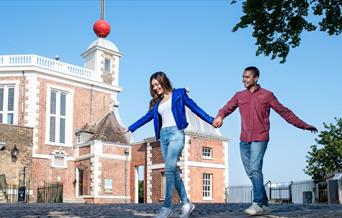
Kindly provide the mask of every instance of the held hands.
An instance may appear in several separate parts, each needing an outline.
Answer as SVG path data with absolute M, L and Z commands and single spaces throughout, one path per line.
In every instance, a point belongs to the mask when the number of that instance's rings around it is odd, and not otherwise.
M 222 117 L 218 116 L 214 119 L 214 120 L 212 124 L 215 128 L 218 128 L 222 126 L 223 125 L 223 121 Z
M 317 133 L 318 131 L 316 127 L 310 125 L 308 128 L 305 129 L 311 131 L 311 133 Z
M 116 132 L 114 133 L 122 135 L 123 134 L 127 133 L 129 130 L 126 128 L 122 128 L 120 129 Z

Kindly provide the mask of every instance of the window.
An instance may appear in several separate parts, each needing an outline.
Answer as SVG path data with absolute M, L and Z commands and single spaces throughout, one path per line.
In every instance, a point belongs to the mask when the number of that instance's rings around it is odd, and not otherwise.
M 203 176 L 203 199 L 212 199 L 212 174 L 210 174 L 204 173 Z
M 68 98 L 68 94 L 67 92 L 54 89 L 50 89 L 49 91 L 48 100 L 48 128 L 47 135 L 48 143 L 56 144 L 60 145 L 64 145 L 67 143 L 66 132 L 68 132 L 66 128 L 67 128 L 67 123 L 68 119 L 70 119 L 67 114 Z
M 55 151 L 51 152 L 52 158 L 52 167 L 59 168 L 67 168 L 67 154 L 61 147 L 57 150 L 53 150 Z
M 166 191 L 166 179 L 165 172 L 162 172 L 161 175 L 161 199 L 165 200 L 163 199 L 165 199 Z
M 105 62 L 104 67 L 105 72 L 110 73 L 111 71 L 111 60 L 107 58 L 105 58 Z
M 112 179 L 105 179 L 104 182 L 104 192 L 107 193 L 112 193 Z
M 203 147 L 202 150 L 202 157 L 205 159 L 212 159 L 213 157 L 212 152 L 212 148 L 207 147 Z
M 13 84 L 8 84 L 4 85 L 0 85 L 0 123 L 10 124 L 14 124 L 15 123 L 14 118 L 15 120 L 15 85 Z

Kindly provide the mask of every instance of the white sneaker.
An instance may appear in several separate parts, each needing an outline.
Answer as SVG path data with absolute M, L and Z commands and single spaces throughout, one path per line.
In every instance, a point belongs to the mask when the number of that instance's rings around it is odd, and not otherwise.
M 188 218 L 191 213 L 195 208 L 195 205 L 190 202 L 187 203 L 182 206 L 182 212 L 180 216 L 180 218 Z
M 170 208 L 162 207 L 160 210 L 160 211 L 157 216 L 154 217 L 156 218 L 165 218 L 170 217 L 172 213 L 172 209 Z
M 253 216 L 261 215 L 265 215 L 268 213 L 265 210 L 256 203 L 253 203 L 251 206 L 244 211 L 247 214 Z
M 271 212 L 271 210 L 269 206 L 263 205 L 262 206 L 263 210 L 264 208 L 265 214 L 264 215 L 272 213 Z

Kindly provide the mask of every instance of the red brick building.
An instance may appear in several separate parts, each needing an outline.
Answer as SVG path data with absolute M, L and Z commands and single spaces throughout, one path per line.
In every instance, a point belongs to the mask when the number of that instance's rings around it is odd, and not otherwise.
M 122 90 L 119 86 L 119 60 L 121 56 L 116 46 L 111 42 L 102 38 L 97 38 L 82 55 L 84 59 L 84 68 L 64 63 L 60 61 L 34 55 L 6 55 L 0 56 L 0 123 L 33 128 L 32 141 L 27 143 L 32 144 L 32 159 L 29 163 L 32 169 L 31 176 L 31 198 L 34 202 L 37 198 L 37 188 L 47 182 L 59 182 L 63 183 L 64 200 L 72 199 L 79 195 L 79 182 L 78 165 L 91 168 L 90 179 L 84 179 L 83 187 L 88 183 L 89 187 L 81 190 L 88 194 L 86 200 L 94 201 L 94 195 L 103 200 L 108 194 L 103 193 L 104 185 L 110 186 L 110 181 L 105 179 L 111 175 L 101 174 L 101 168 L 111 163 L 106 160 L 117 160 L 111 156 L 106 157 L 107 153 L 118 156 L 119 161 L 127 157 L 114 149 L 118 148 L 122 150 L 121 142 L 128 143 L 121 140 L 118 147 L 106 142 L 98 142 L 96 137 L 86 145 L 77 143 L 77 140 L 92 135 L 82 132 L 75 134 L 87 123 L 94 124 L 111 112 L 115 115 L 115 120 L 119 122 L 117 94 Z M 128 194 L 118 193 L 112 188 L 113 196 L 121 196 L 121 201 L 125 201 Z M 103 161 L 98 159 L 104 156 Z M 85 177 L 89 171 L 85 171 Z

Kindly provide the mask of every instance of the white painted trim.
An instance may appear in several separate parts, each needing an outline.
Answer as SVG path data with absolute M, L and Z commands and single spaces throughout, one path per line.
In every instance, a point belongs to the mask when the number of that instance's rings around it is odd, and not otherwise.
M 183 176 L 183 181 L 186 191 L 188 193 L 188 197 L 189 199 L 191 194 L 190 191 L 190 172 L 189 165 L 190 153 L 191 145 L 189 142 L 191 141 L 191 137 L 189 135 L 185 135 L 185 142 L 183 152 L 184 158 L 184 162 L 179 164 L 184 164 L 183 171 L 184 169 Z
M 224 169 L 227 167 L 224 164 L 208 163 L 193 161 L 187 161 L 187 163 L 186 167 L 195 167 L 212 168 L 220 169 Z M 159 163 L 161 164 L 154 164 L 149 167 L 149 169 L 153 170 L 157 169 L 161 169 L 165 167 L 165 164 L 163 163 Z M 179 161 L 177 162 L 177 166 L 184 166 L 185 168 L 185 160 L 183 161 Z
M 135 197 L 134 202 L 137 203 L 139 203 L 139 177 L 138 172 L 139 174 L 138 167 L 140 166 L 136 166 L 134 171 L 135 173 L 134 183 L 135 185 L 135 191 L 134 189 Z
M 146 171 L 147 175 L 146 187 L 147 187 L 146 194 L 146 203 L 152 203 L 152 174 L 151 176 L 152 172 L 151 166 L 152 162 L 150 155 L 151 156 L 152 147 L 150 143 L 151 142 L 147 142 L 146 147 L 146 153 L 147 157 L 146 162 Z
M 98 154 L 90 153 L 92 154 L 87 154 L 79 156 L 80 157 L 75 158 L 75 161 L 78 161 L 87 159 L 95 157 L 97 157 L 101 159 L 105 159 L 118 160 L 126 160 L 126 156 L 122 155 L 114 155 L 102 154 Z M 127 161 L 131 161 L 131 159 L 128 155 L 127 160 Z
M 76 166 L 75 169 L 75 181 L 76 179 L 75 187 L 76 185 L 75 190 L 75 197 L 80 197 L 79 194 L 79 170 Z
M 37 78 L 37 74 L 31 74 L 27 75 L 25 72 L 25 75 L 24 73 L 26 85 L 25 83 L 25 105 L 24 126 L 28 126 L 33 128 L 33 136 L 32 157 L 37 158 L 45 158 L 46 160 L 46 156 L 41 154 L 36 154 L 36 150 L 38 149 L 39 135 L 39 134 L 43 134 L 38 131 L 39 129 L 39 113 L 40 109 L 39 100 L 40 87 L 40 83 Z M 22 73 L 21 71 L 21 75 L 22 77 Z M 48 155 L 49 157 L 50 159 L 50 155 Z
M 224 142 L 223 140 L 222 145 L 223 143 L 224 162 L 226 168 L 224 173 L 224 177 L 225 181 L 224 180 L 225 185 L 224 189 L 225 188 L 229 186 L 229 164 L 228 159 L 229 161 L 228 156 L 229 156 L 228 149 L 228 142 Z
M 43 154 L 39 154 L 33 153 L 32 158 L 45 159 L 52 159 L 52 156 L 50 155 Z
M 92 181 L 93 193 L 94 197 L 98 197 L 101 190 L 100 183 L 101 185 L 100 178 L 100 166 L 98 157 L 95 156 L 92 162 L 93 169 L 92 173 L 93 177 Z
M 14 90 L 14 94 L 13 111 L 13 124 L 8 124 L 11 125 L 18 125 L 18 118 L 19 114 L 18 113 L 19 91 L 19 87 L 20 81 L 18 80 L 0 80 L 0 86 L 4 86 L 3 105 L 3 123 L 6 124 L 7 124 L 7 117 L 8 113 L 7 109 L 8 103 L 8 86 L 13 86 Z
M 68 147 L 73 147 L 72 138 L 73 140 L 73 112 L 74 104 L 73 106 L 74 90 L 72 89 L 52 84 L 47 84 L 46 87 L 46 109 L 45 132 L 45 144 L 48 145 Z M 59 119 L 56 119 L 56 128 L 55 131 L 56 131 L 55 136 L 56 142 L 50 142 L 49 140 L 50 114 L 50 109 L 51 91 L 54 90 L 58 91 L 56 97 L 56 114 L 60 113 L 59 112 L 60 101 L 60 94 L 61 92 L 66 93 L 66 115 L 64 116 L 66 120 L 65 127 L 65 143 L 60 143 L 56 141 L 59 141 Z M 56 115 L 56 118 L 60 117 Z
M 111 85 L 101 82 L 86 79 L 78 78 L 66 78 L 62 76 L 58 75 L 51 74 L 46 70 L 34 67 L 16 67 L 14 73 L 13 71 L 13 67 L 7 69 L 7 68 L 0 67 L 0 77 L 5 77 L 22 76 L 22 71 L 25 71 L 25 76 L 31 74 L 35 74 L 37 77 L 69 85 L 73 86 L 78 87 L 89 89 L 93 86 L 93 90 L 106 93 L 109 94 L 113 94 L 118 93 L 122 91 L 122 88 L 118 86 Z M 3 72 L 12 72 L 10 73 L 1 73 Z
M 52 157 L 52 156 L 48 154 L 40 154 L 34 153 L 32 156 L 32 158 L 45 159 L 50 159 L 51 161 Z M 73 157 L 68 156 L 66 159 L 68 160 L 66 161 L 75 161 L 75 158 Z
M 116 199 L 129 199 L 132 197 L 128 196 L 109 196 L 99 195 L 95 196 L 91 195 L 83 195 L 79 197 L 86 198 L 101 198 Z
M 156 164 L 150 165 L 149 169 L 153 170 L 157 169 L 161 169 L 165 167 L 165 163 L 159 163 L 161 164 Z
M 210 168 L 224 169 L 227 167 L 223 164 L 209 163 L 201 162 L 189 161 L 188 164 L 189 167 L 195 167 Z
M 103 85 L 102 78 L 98 76 L 99 72 L 73 65 L 47 58 L 36 55 L 28 54 L 23 55 L 1 55 L 0 58 L 1 61 L 0 64 L 1 71 L 9 71 L 18 70 L 16 71 L 34 70 L 51 75 L 55 77 L 60 77 L 64 80 L 68 79 L 80 82 L 84 82 L 88 83 L 90 82 L 97 83 L 100 88 Z

